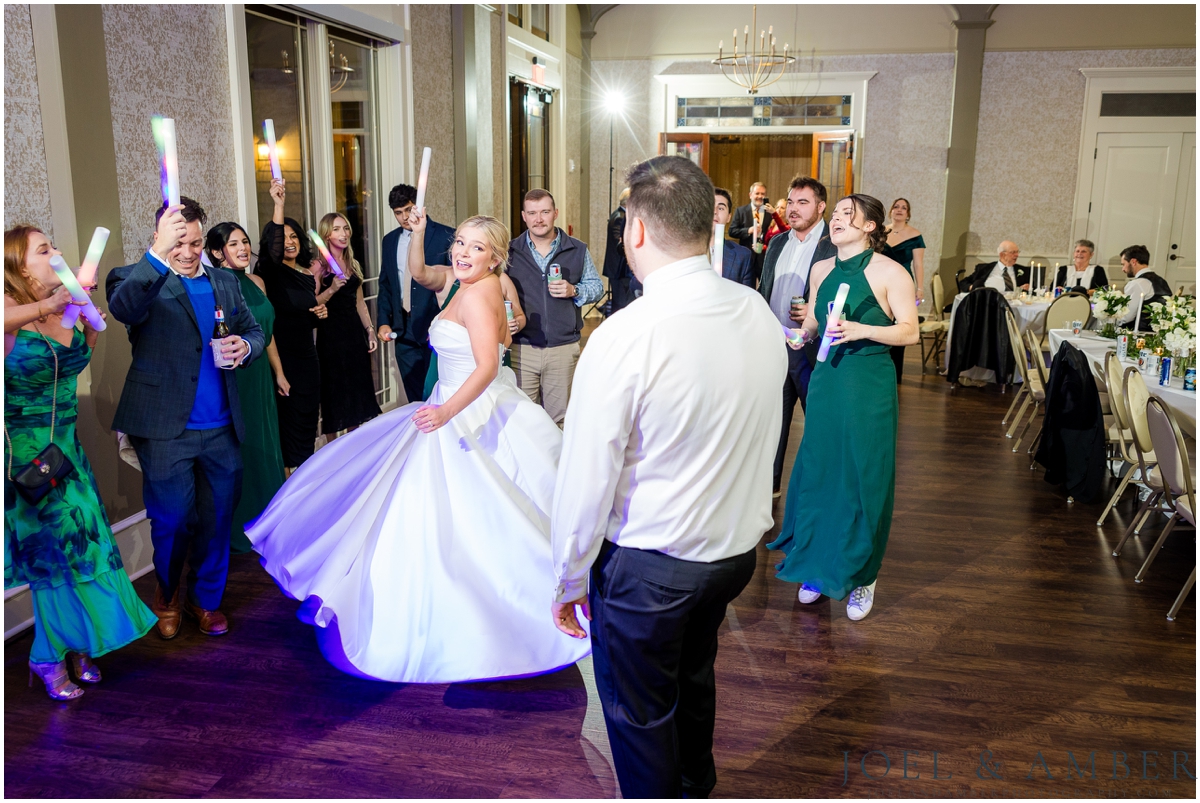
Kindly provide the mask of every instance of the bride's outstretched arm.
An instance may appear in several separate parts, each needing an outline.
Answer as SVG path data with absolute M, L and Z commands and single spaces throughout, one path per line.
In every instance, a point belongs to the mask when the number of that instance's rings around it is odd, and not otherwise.
M 469 287 L 459 302 L 462 320 L 468 332 L 476 367 L 467 379 L 449 399 L 441 405 L 424 405 L 411 418 L 422 432 L 432 432 L 439 428 L 477 399 L 495 378 L 499 367 L 499 335 L 501 322 L 497 312 L 499 287 L 497 282 L 494 287 Z
M 431 266 L 425 264 L 424 236 L 428 221 L 423 208 L 410 211 L 411 239 L 407 255 L 408 269 L 413 278 L 424 287 L 436 293 L 442 290 L 447 282 L 447 273 L 452 268 L 448 266 Z

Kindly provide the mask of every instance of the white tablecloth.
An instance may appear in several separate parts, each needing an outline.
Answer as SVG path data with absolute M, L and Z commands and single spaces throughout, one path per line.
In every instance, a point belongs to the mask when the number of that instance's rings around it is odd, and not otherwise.
M 1008 303 L 1015 315 L 1021 335 L 1031 329 L 1038 334 L 1042 334 L 1043 317 L 1051 302 L 1031 302 L 1023 303 L 1014 299 Z M 953 333 L 954 319 L 961 301 L 967 297 L 968 293 L 959 293 L 955 297 L 949 319 L 950 325 L 947 335 L 944 368 L 948 370 L 951 351 L 951 340 Z M 973 379 L 989 382 L 997 381 L 992 370 L 975 367 L 963 372 L 963 376 Z
M 1075 337 L 1068 329 L 1051 329 L 1048 338 L 1052 356 L 1056 354 L 1062 342 L 1069 342 L 1087 356 L 1099 388 L 1104 388 L 1104 367 L 1105 355 L 1110 351 L 1116 351 L 1116 342 L 1088 332 Z M 1182 390 L 1182 379 L 1175 378 L 1173 387 L 1158 386 L 1158 377 L 1145 377 L 1149 393 L 1161 399 L 1170 407 L 1183 431 L 1194 438 L 1196 434 L 1196 392 Z M 1122 375 L 1125 368 L 1137 364 L 1136 357 L 1122 361 Z

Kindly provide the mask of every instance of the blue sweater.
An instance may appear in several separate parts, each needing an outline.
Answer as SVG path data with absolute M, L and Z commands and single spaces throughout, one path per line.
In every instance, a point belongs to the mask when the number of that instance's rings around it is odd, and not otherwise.
M 201 349 L 200 371 L 196 395 L 186 428 L 192 430 L 213 429 L 232 424 L 232 420 L 227 393 L 221 370 L 216 366 L 211 347 Z M 207 275 L 201 275 L 191 278 L 176 274 L 182 282 L 195 313 L 197 323 L 203 336 L 208 322 L 215 322 L 215 301 L 211 282 Z M 161 274 L 166 275 L 169 268 L 151 252 L 149 261 Z

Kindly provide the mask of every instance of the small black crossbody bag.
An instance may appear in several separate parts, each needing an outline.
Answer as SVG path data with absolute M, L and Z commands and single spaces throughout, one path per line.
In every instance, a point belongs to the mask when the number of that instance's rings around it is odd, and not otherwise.
M 36 506 L 74 470 L 74 466 L 60 448 L 54 443 L 59 367 L 57 352 L 44 333 L 37 327 L 38 333 L 44 338 L 54 357 L 55 371 L 50 438 L 50 444 L 14 475 L 12 463 L 12 443 L 5 424 L 5 436 L 8 448 L 7 476 L 23 499 L 30 505 Z

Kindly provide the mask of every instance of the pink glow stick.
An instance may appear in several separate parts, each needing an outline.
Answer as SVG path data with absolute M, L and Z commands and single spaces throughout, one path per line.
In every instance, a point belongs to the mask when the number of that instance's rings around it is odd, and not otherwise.
M 106 227 L 96 227 L 93 236 L 78 274 L 77 279 L 81 286 L 87 287 L 95 284 L 99 263 L 105 249 L 110 232 Z M 73 304 L 64 310 L 62 323 L 64 328 L 74 328 L 82 308 Z
M 263 125 L 264 135 L 268 148 L 268 154 L 270 163 L 270 167 L 273 179 L 278 180 L 282 179 L 280 163 L 278 158 L 276 137 L 273 123 L 273 119 L 265 119 Z
M 338 278 L 344 281 L 346 280 L 346 276 L 340 266 L 331 254 L 325 243 L 315 230 L 310 229 L 309 234 L 314 243 L 316 244 L 321 255 L 324 260 Z
M 106 324 L 86 292 L 61 256 L 55 255 L 50 260 L 51 266 L 62 283 L 66 287 L 74 300 L 86 303 L 78 308 L 97 333 L 106 329 Z M 63 328 L 73 328 L 74 324 L 67 325 L 65 315 L 62 322 Z
M 180 202 L 179 168 L 177 155 L 175 121 L 171 118 L 156 116 L 152 120 L 152 127 L 159 150 L 162 164 L 162 184 L 163 198 L 169 207 L 179 206 Z

